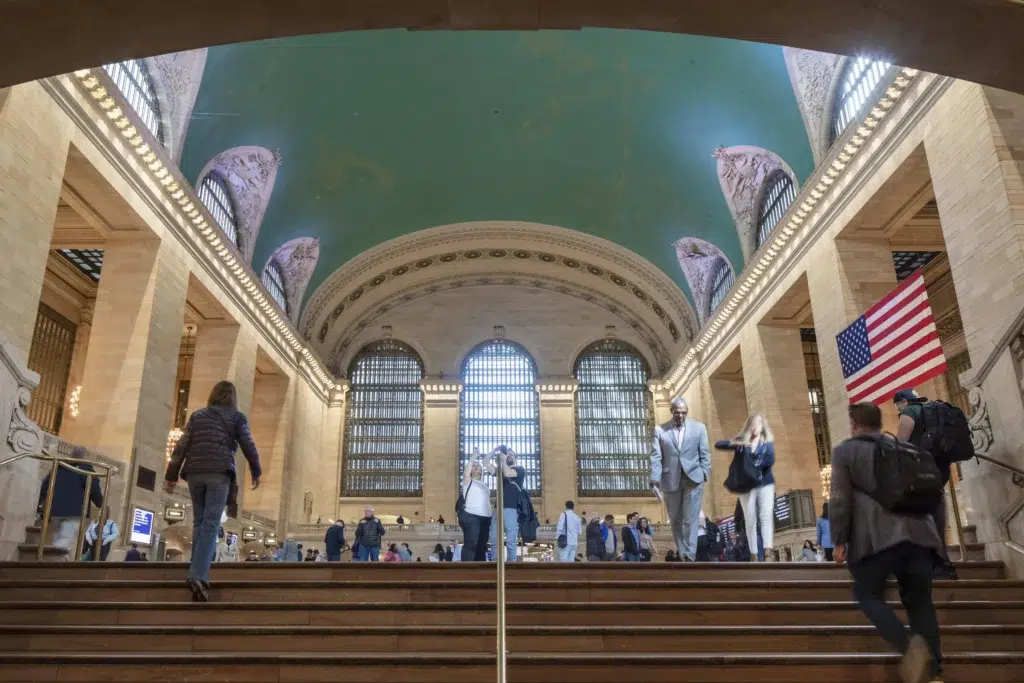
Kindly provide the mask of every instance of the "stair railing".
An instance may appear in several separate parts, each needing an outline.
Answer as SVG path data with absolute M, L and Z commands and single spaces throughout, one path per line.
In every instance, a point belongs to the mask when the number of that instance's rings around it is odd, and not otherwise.
M 102 480 L 102 493 L 103 503 L 100 508 L 97 530 L 97 545 L 94 555 L 98 560 L 102 546 L 102 535 L 106 520 L 106 504 L 111 477 L 118 472 L 118 468 L 107 463 L 55 453 L 22 453 L 0 462 L 0 467 L 6 466 L 25 458 L 32 458 L 49 463 L 50 476 L 43 506 L 41 526 L 36 548 L 36 560 L 41 561 L 44 555 L 58 472 L 62 468 L 86 477 L 83 500 L 79 517 L 79 525 L 73 560 L 81 557 L 86 532 L 91 489 L 95 478 Z M 80 468 L 83 463 L 95 468 L 92 471 Z

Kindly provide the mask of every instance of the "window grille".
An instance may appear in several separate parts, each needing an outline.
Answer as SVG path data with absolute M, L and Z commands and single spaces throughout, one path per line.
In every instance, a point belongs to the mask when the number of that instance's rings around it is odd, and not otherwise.
M 28 360 L 28 368 L 40 375 L 40 382 L 32 392 L 32 398 L 26 410 L 26 415 L 48 433 L 57 434 L 61 425 L 77 326 L 46 305 L 40 302 Z
M 159 105 L 151 77 L 144 63 L 138 59 L 132 59 L 105 65 L 104 69 L 145 126 L 158 140 L 162 145 L 165 141 Z
M 938 256 L 939 252 L 902 251 L 892 252 L 893 265 L 896 272 L 897 281 L 901 282 L 909 277 L 929 263 Z
M 819 355 L 814 328 L 801 328 L 801 334 L 808 387 L 808 394 L 819 465 L 823 467 L 829 464 L 831 459 L 831 442 L 821 372 Z
M 576 401 L 577 492 L 580 497 L 646 495 L 650 493 L 650 456 L 653 425 L 651 394 L 647 384 L 650 374 L 646 361 L 636 349 L 622 341 L 607 339 L 589 345 L 575 361 L 574 375 L 578 382 Z
M 872 101 L 872 95 L 881 82 L 892 65 L 888 62 L 861 57 L 848 59 L 835 94 L 830 134 L 830 144 L 834 143 L 842 134 L 846 127 L 860 115 L 866 105 Z
M 725 299 L 735 279 L 732 270 L 724 260 L 721 260 L 713 278 L 709 306 L 709 315 L 714 312 L 717 308 Z
M 276 261 L 270 261 L 264 271 L 261 278 L 263 284 L 274 301 L 287 313 L 287 307 L 282 272 Z
M 771 174 L 767 180 L 759 212 L 757 231 L 757 249 L 763 245 L 772 231 L 780 221 L 796 197 L 796 189 L 791 178 L 785 171 L 778 169 Z
M 518 464 L 525 469 L 525 481 L 518 484 L 533 495 L 541 493 L 539 425 L 539 404 L 536 386 L 537 373 L 534 361 L 521 346 L 506 340 L 491 340 L 476 347 L 466 358 L 463 368 L 463 392 L 460 404 L 460 448 L 459 477 L 467 459 L 476 447 L 484 457 L 498 446 L 503 444 L 514 450 L 518 457 Z M 493 490 L 494 478 L 485 472 L 485 480 Z
M 238 234 L 235 210 L 224 180 L 212 171 L 202 181 L 199 186 L 198 195 L 224 234 L 233 245 L 240 246 L 238 242 Z
M 347 398 L 344 455 L 341 489 L 344 496 L 376 497 L 412 497 L 422 495 L 423 477 L 423 406 L 420 382 L 423 377 L 423 364 L 416 352 L 408 346 L 395 340 L 383 340 L 367 345 L 357 354 L 349 368 L 350 387 Z
M 61 249 L 57 251 L 83 273 L 94 281 L 98 282 L 101 273 L 103 261 L 103 250 L 87 249 L 83 250 L 75 249 Z

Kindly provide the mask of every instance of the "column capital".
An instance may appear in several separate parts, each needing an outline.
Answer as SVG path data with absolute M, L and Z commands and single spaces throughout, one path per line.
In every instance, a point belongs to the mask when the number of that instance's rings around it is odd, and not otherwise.
M 657 379 L 653 379 L 648 381 L 647 385 L 653 396 L 655 403 L 661 405 L 668 405 L 671 401 L 672 397 L 669 391 L 669 387 L 663 380 Z
M 432 407 L 458 407 L 460 395 L 463 388 L 461 384 L 437 377 L 426 377 L 419 383 L 424 394 L 425 405 Z
M 579 382 L 572 376 L 550 376 L 540 378 L 536 384 L 541 406 L 572 405 Z
M 329 407 L 343 407 L 347 398 L 347 394 L 350 388 L 350 380 L 344 379 L 334 380 L 334 390 L 331 391 L 329 397 Z

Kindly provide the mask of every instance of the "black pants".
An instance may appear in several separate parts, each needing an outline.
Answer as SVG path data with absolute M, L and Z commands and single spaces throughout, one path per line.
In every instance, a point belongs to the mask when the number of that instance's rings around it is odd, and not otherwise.
M 850 570 L 854 580 L 853 594 L 863 612 L 879 631 L 890 646 L 903 654 L 907 649 L 911 634 L 921 635 L 928 644 L 934 659 L 934 674 L 941 674 L 940 636 L 936 612 L 932 599 L 933 550 L 905 542 L 850 565 Z M 910 627 L 909 632 L 885 599 L 886 583 L 889 576 L 896 576 L 901 601 L 906 610 Z
M 825 559 L 830 562 L 834 560 L 833 556 L 834 548 L 824 548 Z
M 481 516 L 465 512 L 460 515 L 459 522 L 464 534 L 464 545 L 461 557 L 462 562 L 469 562 L 476 561 L 481 562 L 486 561 L 486 553 L 489 540 L 490 528 L 492 521 L 490 516 Z

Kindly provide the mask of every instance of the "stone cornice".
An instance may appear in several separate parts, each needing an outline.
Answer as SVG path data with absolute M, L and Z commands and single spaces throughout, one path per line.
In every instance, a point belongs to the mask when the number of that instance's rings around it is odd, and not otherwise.
M 85 69 L 70 75 L 45 79 L 39 82 L 169 230 L 257 328 L 299 372 L 324 401 L 335 383 L 315 354 L 301 342 L 297 332 L 263 291 L 260 279 L 241 259 L 234 248 L 221 240 L 214 222 L 189 184 L 169 158 L 167 153 L 136 119 L 134 113 L 103 71 Z
M 693 346 L 686 351 L 666 378 L 665 383 L 673 396 L 679 395 L 697 375 L 705 358 L 713 357 L 715 351 L 733 343 L 737 334 L 773 292 L 773 286 L 799 265 L 810 249 L 884 162 L 952 83 L 951 78 L 919 73 L 912 69 L 902 69 L 892 84 L 859 124 L 850 126 L 806 184 L 769 240 L 758 252 L 737 279 L 727 299 L 705 326 Z M 919 90 L 899 119 L 887 119 L 888 115 L 914 83 Z M 868 154 L 867 161 L 856 171 L 848 171 L 850 164 L 864 155 Z M 868 140 L 876 141 L 880 130 L 883 134 L 871 152 L 864 149 Z M 838 193 L 834 190 L 839 180 L 846 181 Z
M 461 393 L 463 387 L 460 383 L 455 383 L 438 378 L 426 378 L 421 381 L 420 385 L 423 392 L 425 405 L 432 407 L 458 407 Z
M 574 398 L 579 383 L 574 377 L 541 377 L 536 385 L 541 407 L 572 407 L 574 403 Z

